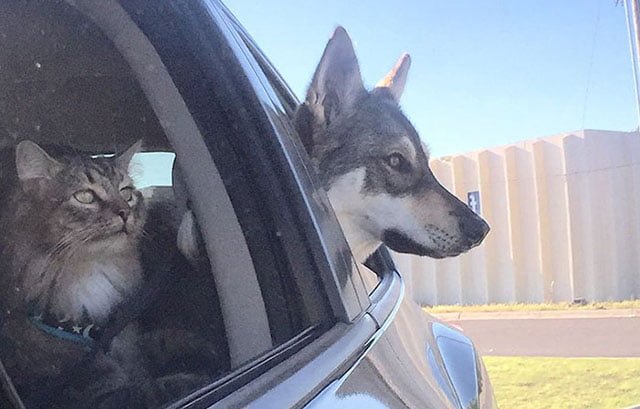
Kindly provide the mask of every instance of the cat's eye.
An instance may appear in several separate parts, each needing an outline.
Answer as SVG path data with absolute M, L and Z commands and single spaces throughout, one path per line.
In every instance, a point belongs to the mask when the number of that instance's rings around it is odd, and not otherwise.
M 408 169 L 408 164 L 405 158 L 399 153 L 392 153 L 385 158 L 386 163 L 394 170 L 405 171 Z
M 120 190 L 120 195 L 121 193 L 122 198 L 128 202 L 132 200 L 133 198 L 133 188 L 129 187 L 125 187 Z
M 78 191 L 73 194 L 74 198 L 79 202 L 83 204 L 89 204 L 93 203 L 96 199 L 96 195 L 95 194 L 92 190 L 86 189 L 87 190 L 82 190 Z

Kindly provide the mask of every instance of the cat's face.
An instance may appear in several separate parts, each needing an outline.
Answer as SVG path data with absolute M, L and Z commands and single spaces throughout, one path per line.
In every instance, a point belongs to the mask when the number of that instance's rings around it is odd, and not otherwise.
M 43 238 L 50 245 L 72 248 L 82 247 L 86 251 L 103 251 L 107 250 L 120 251 L 135 244 L 142 231 L 145 212 L 142 194 L 136 190 L 128 173 L 129 163 L 133 155 L 140 147 L 136 144 L 120 155 L 112 158 L 100 157 L 93 158 L 85 155 L 67 153 L 53 158 L 33 142 L 23 141 L 16 147 L 16 168 L 23 190 L 28 198 L 37 202 L 41 214 Z

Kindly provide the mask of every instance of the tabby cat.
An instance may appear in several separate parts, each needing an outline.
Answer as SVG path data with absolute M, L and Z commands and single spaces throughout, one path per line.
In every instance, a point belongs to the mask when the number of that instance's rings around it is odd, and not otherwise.
M 189 301 L 197 291 L 180 292 L 182 288 L 198 286 L 198 276 L 177 266 L 188 266 L 176 246 L 176 231 L 168 222 L 171 217 L 163 206 L 153 205 L 147 209 L 140 191 L 136 190 L 128 173 L 129 163 L 139 147 L 138 143 L 116 157 L 95 157 L 64 146 L 49 146 L 46 151 L 33 142 L 23 141 L 12 152 L 0 151 L 0 305 L 0 356 L 21 395 L 27 398 L 27 408 L 155 408 L 210 381 L 226 367 L 220 357 L 225 345 L 216 326 L 210 327 L 202 323 L 220 315 L 218 310 L 191 311 L 180 307 L 192 305 Z M 205 295 L 210 298 L 214 290 Z
M 21 141 L 15 149 L 15 167 L 4 164 L 1 182 L 6 196 L 1 198 L 0 225 L 0 355 L 20 394 L 29 397 L 47 389 L 63 373 L 80 365 L 115 308 L 141 285 L 142 275 L 138 246 L 145 219 L 145 206 L 141 193 L 134 187 L 128 171 L 130 161 L 140 145 L 135 144 L 120 155 L 112 157 L 92 157 L 65 147 L 49 148 L 51 155 L 33 142 Z M 103 372 L 112 373 L 114 382 L 131 376 L 126 365 L 133 367 L 139 354 L 135 350 L 136 329 L 128 328 L 114 340 L 111 352 L 96 357 L 92 363 Z

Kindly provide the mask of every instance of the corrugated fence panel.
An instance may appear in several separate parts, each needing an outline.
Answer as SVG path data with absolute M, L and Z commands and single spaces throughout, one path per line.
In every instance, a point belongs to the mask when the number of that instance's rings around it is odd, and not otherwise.
M 488 293 L 486 267 L 485 253 L 474 249 L 468 253 L 463 255 L 458 258 L 460 264 L 461 290 L 461 298 L 465 303 L 482 304 L 488 302 Z M 454 188 L 453 193 L 457 196 L 462 198 L 466 197 L 467 193 L 479 190 L 479 176 L 477 160 L 470 157 L 460 155 L 452 158 L 451 162 L 453 166 L 454 176 Z
M 595 299 L 595 291 L 592 285 L 595 265 L 595 256 L 592 250 L 594 246 L 593 239 L 598 227 L 592 223 L 591 194 L 592 181 L 589 180 L 587 167 L 589 162 L 588 154 L 586 145 L 580 137 L 572 135 L 563 138 L 563 149 L 565 160 L 565 172 L 567 179 L 567 203 L 570 227 L 570 249 L 571 271 L 573 282 L 573 296 L 576 298 Z
M 640 264 L 640 138 L 635 135 L 628 136 L 627 144 L 628 148 L 631 153 L 631 164 L 630 168 L 631 178 L 631 184 L 629 188 L 633 192 L 631 200 L 631 206 L 633 210 L 629 218 L 629 225 L 634 233 L 634 241 L 630 244 L 631 250 L 634 256 L 631 261 L 635 267 L 635 271 L 631 274 L 633 278 L 630 281 L 633 288 L 632 294 L 628 298 L 640 298 L 640 275 L 638 271 Z
M 543 298 L 543 282 L 540 262 L 538 210 L 532 152 L 517 146 L 512 146 L 505 149 L 508 209 L 510 229 L 511 255 L 514 264 L 515 286 L 515 299 L 530 302 L 541 302 Z
M 432 170 L 441 183 L 465 202 L 470 192 L 479 191 L 481 214 L 493 228 L 481 246 L 456 258 L 437 260 L 395 254 L 401 269 L 406 272 L 412 295 L 418 302 L 426 304 L 449 304 L 460 303 L 570 301 L 580 297 L 589 300 L 620 300 L 640 297 L 640 135 L 636 133 L 587 130 L 461 155 L 431 160 Z
M 633 248 L 628 244 L 637 242 L 637 230 L 632 222 L 635 209 L 639 203 L 633 203 L 634 189 L 633 184 L 633 175 L 631 171 L 631 162 L 632 152 L 629 151 L 625 136 L 617 135 L 612 135 L 608 138 L 613 142 L 606 145 L 610 152 L 609 163 L 617 164 L 603 171 L 604 177 L 608 180 L 609 188 L 608 210 L 611 215 L 611 224 L 610 232 L 612 236 L 611 258 L 612 262 L 611 269 L 614 279 L 609 290 L 604 296 L 610 299 L 626 299 L 634 296 L 635 290 L 635 275 L 637 266 L 633 260 L 638 249 L 637 244 Z
M 508 197 L 506 189 L 505 158 L 503 154 L 499 154 L 492 151 L 483 151 L 478 154 L 480 173 L 480 195 L 482 207 L 482 215 L 490 225 L 492 230 L 490 234 L 491 238 L 484 243 L 486 255 L 486 265 L 489 300 L 502 303 L 516 301 L 515 294 L 515 276 L 514 265 L 511 253 L 512 244 L 510 240 L 510 231 L 508 201 Z
M 461 298 L 460 261 L 454 258 L 439 260 L 435 264 L 437 296 L 435 302 L 439 304 L 454 304 L 464 302 Z M 446 161 L 439 161 L 433 164 L 432 169 L 437 175 L 439 182 L 449 190 L 453 192 L 453 170 L 450 162 Z
M 537 141 L 532 144 L 536 183 L 536 194 L 538 202 L 538 210 L 540 262 L 541 273 L 543 281 L 543 298 L 547 301 L 560 301 L 573 299 L 569 238 L 569 231 L 566 188 L 567 183 L 564 171 L 564 160 L 562 148 L 556 143 L 551 143 L 547 141 Z

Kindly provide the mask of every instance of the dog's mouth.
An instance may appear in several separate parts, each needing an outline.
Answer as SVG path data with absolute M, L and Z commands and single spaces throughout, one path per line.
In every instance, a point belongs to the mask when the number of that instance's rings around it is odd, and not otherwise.
M 417 242 L 395 229 L 390 230 L 385 230 L 382 239 L 383 243 L 393 250 L 399 253 L 406 253 L 421 256 L 425 256 L 437 259 L 456 256 L 465 251 L 469 248 L 445 248 L 437 249 L 429 248 Z

